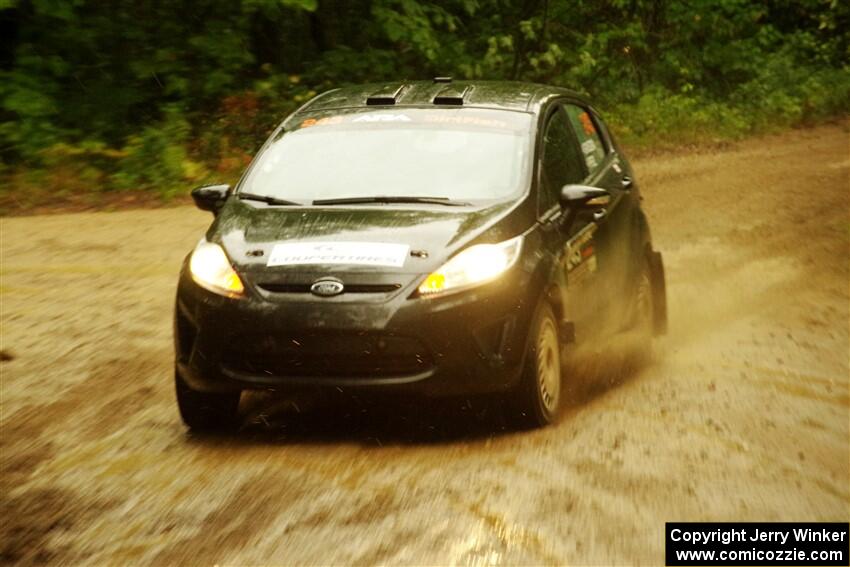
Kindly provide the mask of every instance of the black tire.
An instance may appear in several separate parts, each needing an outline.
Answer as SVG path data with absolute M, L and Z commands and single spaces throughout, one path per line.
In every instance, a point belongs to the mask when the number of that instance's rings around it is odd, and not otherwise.
M 654 330 L 655 336 L 666 335 L 668 327 L 666 279 L 662 254 L 657 251 L 650 252 L 649 260 L 653 286 Z
M 650 259 L 645 257 L 642 261 L 636 284 L 633 302 L 633 329 L 636 341 L 635 348 L 635 361 L 640 365 L 650 362 L 653 356 L 653 337 L 655 333 L 655 297 Z
M 512 396 L 512 408 L 519 425 L 523 427 L 543 427 L 552 423 L 557 417 L 562 398 L 560 343 L 558 335 L 558 325 L 551 306 L 544 301 L 537 310 L 529 332 L 528 344 L 523 373 L 518 389 Z
M 193 390 L 182 380 L 179 374 L 175 372 L 175 385 L 177 402 L 183 422 L 191 429 L 197 431 L 223 431 L 231 429 L 236 425 L 241 392 L 215 393 L 210 393 Z

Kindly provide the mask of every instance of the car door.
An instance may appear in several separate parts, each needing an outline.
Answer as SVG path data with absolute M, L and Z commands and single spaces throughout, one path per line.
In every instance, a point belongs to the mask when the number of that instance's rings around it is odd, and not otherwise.
M 556 278 L 562 293 L 564 320 L 573 323 L 576 337 L 580 338 L 590 333 L 595 324 L 596 295 L 593 291 L 597 280 L 595 260 L 592 256 L 594 226 L 591 214 L 574 215 L 562 210 L 559 197 L 564 185 L 581 183 L 587 178 L 588 172 L 577 139 L 570 126 L 568 117 L 559 103 L 555 103 L 549 112 L 544 123 L 538 195 L 538 213 L 547 247 L 556 259 Z
M 611 142 L 607 137 L 599 119 L 589 107 L 578 101 L 563 102 L 564 110 L 581 151 L 581 155 L 587 172 L 583 184 L 606 189 L 611 195 L 611 200 L 606 207 L 585 212 L 583 220 L 590 228 L 585 229 L 592 233 L 593 260 L 597 275 L 593 298 L 587 299 L 594 307 L 597 319 L 592 324 L 596 330 L 612 331 L 621 328 L 628 308 L 630 297 L 627 292 L 627 284 L 630 273 L 632 250 L 630 242 L 632 235 L 632 223 L 634 216 L 635 198 L 631 190 L 631 181 L 626 175 Z

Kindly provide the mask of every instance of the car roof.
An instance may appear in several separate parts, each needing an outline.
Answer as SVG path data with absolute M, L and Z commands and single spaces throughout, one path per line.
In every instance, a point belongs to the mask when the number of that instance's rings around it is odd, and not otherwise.
M 516 81 L 467 81 L 436 78 L 432 81 L 402 81 L 348 86 L 331 90 L 316 96 L 295 112 L 291 118 L 327 111 L 347 109 L 384 109 L 396 107 L 441 108 L 463 107 L 468 108 L 481 108 L 538 113 L 545 102 L 552 97 L 568 96 L 582 100 L 578 92 L 559 87 Z

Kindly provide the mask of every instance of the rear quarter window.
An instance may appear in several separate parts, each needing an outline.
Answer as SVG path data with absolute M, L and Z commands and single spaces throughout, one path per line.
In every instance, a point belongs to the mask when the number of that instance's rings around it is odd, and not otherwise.
M 607 148 L 594 119 L 588 111 L 581 107 L 574 105 L 565 105 L 564 107 L 578 139 L 580 145 L 583 158 L 587 166 L 588 171 L 592 173 L 598 169 L 602 163 L 607 152 Z
M 560 108 L 550 115 L 546 126 L 543 149 L 542 172 L 542 184 L 539 197 L 539 212 L 543 213 L 558 203 L 560 192 L 564 185 L 572 183 L 580 183 L 586 174 L 581 160 L 580 151 L 570 130 L 569 122 Z

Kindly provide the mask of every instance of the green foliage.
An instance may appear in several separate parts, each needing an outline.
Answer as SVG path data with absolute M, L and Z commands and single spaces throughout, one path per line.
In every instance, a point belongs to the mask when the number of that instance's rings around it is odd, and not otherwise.
M 120 153 L 121 157 L 117 164 L 118 170 L 112 178 L 118 189 L 155 189 L 165 196 L 171 196 L 177 193 L 187 184 L 200 181 L 203 177 L 203 167 L 188 158 L 186 146 L 190 132 L 189 124 L 175 106 L 165 110 L 165 117 L 160 123 L 145 127 L 139 134 L 130 136 Z
M 168 196 L 202 180 L 234 180 L 268 132 L 281 118 L 320 91 L 345 83 L 424 78 L 443 73 L 469 78 L 530 80 L 566 86 L 593 96 L 628 145 L 669 145 L 728 138 L 850 113 L 850 3 L 837 0 L 774 0 L 768 3 L 734 0 L 609 0 L 594 2 L 555 0 L 445 0 L 437 3 L 412 0 L 183 0 L 116 0 L 108 3 L 85 0 L 0 0 L 0 28 L 9 38 L 0 52 L 0 175 L 26 170 L 45 183 L 91 190 L 156 190 Z

